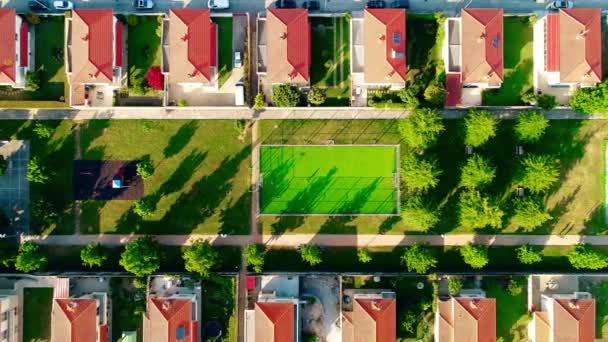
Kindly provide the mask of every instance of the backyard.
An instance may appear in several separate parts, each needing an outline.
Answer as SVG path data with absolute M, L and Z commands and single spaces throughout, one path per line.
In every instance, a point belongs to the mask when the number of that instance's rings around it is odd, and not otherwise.
M 24 288 L 23 291 L 23 339 L 24 342 L 50 342 L 51 338 L 51 317 L 53 293 L 53 288 Z
M 532 88 L 533 76 L 532 67 L 533 69 L 533 39 L 531 17 L 525 16 L 506 16 L 503 23 L 504 31 L 504 81 L 499 89 L 487 90 L 483 92 L 482 101 L 483 105 L 494 106 L 499 106 L 522 105 L 521 94 Z
M 29 91 L 21 89 L 14 89 L 6 86 L 0 87 L 0 107 L 48 108 L 61 107 L 66 107 L 65 98 L 65 90 L 67 83 L 64 62 L 64 17 L 40 17 L 40 23 L 34 26 L 34 36 L 35 43 L 34 52 L 35 70 L 39 70 L 40 74 L 40 88 L 36 91 Z
M 514 295 L 509 292 L 506 281 L 500 281 L 495 277 L 484 277 L 482 286 L 486 292 L 487 298 L 496 298 L 496 333 L 497 341 L 504 341 L 521 342 L 528 341 L 527 335 L 528 323 L 530 319 L 527 309 L 526 277 L 511 277 L 509 278 L 517 282 L 522 289 L 521 293 Z
M 311 41 L 311 67 L 310 71 L 311 85 L 326 89 L 326 94 L 327 98 L 324 105 L 329 106 L 350 106 L 350 19 L 346 17 L 331 17 L 327 18 L 315 17 L 310 17 L 310 23 L 312 28 Z
M 139 16 L 131 15 L 127 18 L 128 26 L 127 50 L 128 60 L 128 83 L 129 95 L 144 96 L 152 96 L 156 97 L 160 96 L 158 90 L 153 89 L 148 86 L 146 78 L 146 73 L 151 66 L 161 66 L 161 16 Z
M 545 206 L 553 218 L 533 232 L 520 231 L 511 221 L 512 212 L 510 208 L 515 195 L 513 179 L 518 161 L 513 152 L 516 143 L 513 131 L 514 121 L 501 121 L 495 137 L 476 151 L 492 160 L 498 171 L 488 192 L 506 212 L 501 229 L 478 231 L 483 232 L 552 234 L 606 234 L 607 227 L 604 221 L 603 160 L 603 143 L 608 134 L 608 121 L 551 121 L 546 133 L 539 142 L 525 146 L 526 152 L 551 155 L 557 161 L 560 174 L 558 182 L 544 197 Z M 323 144 L 331 139 L 336 144 L 400 144 L 400 138 L 397 121 L 389 120 L 333 120 L 288 120 L 279 121 L 265 120 L 260 123 L 262 144 Z M 474 231 L 469 227 L 459 226 L 457 211 L 459 187 L 460 168 L 466 157 L 462 140 L 462 122 L 458 120 L 444 121 L 446 130 L 440 137 L 437 145 L 426 152 L 429 157 L 437 158 L 439 167 L 442 171 L 438 186 L 424 196 L 440 211 L 440 223 L 429 233 L 465 233 Z M 359 233 L 420 234 L 416 228 L 407 226 L 399 217 L 365 216 L 349 216 L 343 217 L 313 216 L 296 218 L 264 216 L 260 218 L 263 233 L 308 233 L 353 234 Z M 407 149 L 402 144 L 401 149 L 402 158 Z M 401 203 L 406 200 L 402 194 Z
M 202 312 L 201 326 L 204 330 L 205 325 L 209 322 L 218 322 L 222 327 L 222 341 L 233 342 L 237 342 L 237 313 L 235 307 L 236 279 L 232 276 L 220 276 L 216 275 L 202 281 L 202 296 L 201 300 Z M 202 336 L 205 341 L 212 336 Z
M 217 34 L 219 38 L 217 48 L 218 52 L 218 82 L 220 88 L 230 76 L 233 68 L 233 64 L 232 60 L 233 56 L 233 17 L 217 17 L 213 19 L 217 26 Z
M 143 314 L 146 308 L 146 294 L 145 289 L 135 289 L 132 284 L 134 278 L 120 277 L 110 277 L 112 308 L 112 341 L 118 341 L 123 332 L 132 331 L 136 331 L 138 336 L 142 336 Z

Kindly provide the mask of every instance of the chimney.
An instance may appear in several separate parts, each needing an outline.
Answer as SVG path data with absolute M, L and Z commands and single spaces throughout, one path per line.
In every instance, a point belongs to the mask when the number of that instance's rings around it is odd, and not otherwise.
M 287 37 L 287 32 L 282 32 L 281 36 L 280 34 L 280 39 L 285 40 Z
M 83 37 L 80 38 L 84 41 L 88 41 L 90 36 L 90 35 L 88 32 L 87 35 Z
M 187 33 L 185 34 L 184 35 L 184 36 L 180 38 L 182 41 L 187 41 L 189 38 L 189 34 Z
M 170 309 L 171 305 L 171 303 L 167 300 L 166 299 L 163 303 L 162 308 L 164 311 L 168 311 Z
M 478 307 L 477 303 L 477 299 L 474 299 L 470 301 L 470 305 L 469 305 L 471 309 L 477 309 Z
M 571 299 L 568 303 L 569 308 L 574 309 L 579 309 L 578 301 L 575 299 Z
M 384 41 L 386 40 L 386 36 L 387 35 L 383 34 L 379 36 L 379 40 L 383 42 Z
M 477 42 L 480 43 L 484 42 L 486 37 L 487 37 L 485 32 L 482 32 L 477 39 Z
M 371 303 L 371 305 L 372 309 L 376 311 L 380 311 L 382 309 L 379 306 L 379 301 L 377 300 L 373 300 Z
M 577 34 L 576 39 L 579 40 L 584 39 L 589 31 L 590 30 L 586 28 L 584 29 Z
M 68 310 L 69 311 L 74 312 L 78 306 L 78 303 L 75 301 L 70 301 L 67 308 Z

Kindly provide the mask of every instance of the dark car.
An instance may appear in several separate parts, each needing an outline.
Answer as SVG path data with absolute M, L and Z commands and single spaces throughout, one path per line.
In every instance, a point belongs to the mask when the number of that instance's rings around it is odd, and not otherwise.
M 398 8 L 409 9 L 409 0 L 395 0 L 397 1 L 393 1 L 390 5 L 391 8 Z
M 316 0 L 313 0 L 309 1 L 305 1 L 301 7 L 309 10 L 319 10 L 320 8 L 320 1 Z
M 296 8 L 297 6 L 296 1 L 294 0 L 277 0 L 275 3 L 275 7 L 278 8 Z
M 385 8 L 386 6 L 386 2 L 383 0 L 371 0 L 367 2 L 366 7 L 369 8 Z
M 43 0 L 32 0 L 28 2 L 28 6 L 30 10 L 35 11 L 47 11 L 51 9 L 50 5 L 47 1 Z

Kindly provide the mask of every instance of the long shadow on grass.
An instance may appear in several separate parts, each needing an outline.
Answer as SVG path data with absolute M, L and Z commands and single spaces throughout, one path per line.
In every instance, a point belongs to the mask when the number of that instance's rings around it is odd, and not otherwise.
M 94 155 L 96 156 L 90 156 L 89 148 L 95 140 L 103 135 L 105 130 L 111 125 L 110 120 L 89 120 L 86 124 L 81 126 L 81 140 L 80 142 L 83 159 L 89 159 L 102 158 L 102 156 Z
M 226 209 L 222 209 L 220 215 L 220 222 L 219 233 L 226 234 L 249 234 L 250 230 L 251 210 L 250 212 L 251 198 L 251 192 L 244 192 L 239 199 L 235 201 L 231 200 L 228 204 Z
M 165 158 L 171 157 L 179 153 L 191 140 L 195 133 L 198 128 L 198 123 L 195 121 L 189 121 L 189 122 L 181 126 L 177 132 L 171 137 L 168 143 L 163 152 Z

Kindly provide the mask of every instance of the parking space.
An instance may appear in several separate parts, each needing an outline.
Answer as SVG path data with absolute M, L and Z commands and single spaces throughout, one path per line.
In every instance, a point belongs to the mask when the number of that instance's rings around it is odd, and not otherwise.
M 13 140 L 9 141 L 0 141 L 0 154 L 7 160 L 8 166 L 4 174 L 0 178 L 0 208 L 6 208 L 5 213 L 12 224 L 13 229 L 17 232 L 29 233 L 29 184 L 26 178 L 27 172 L 27 167 L 30 156 L 30 147 L 28 141 L 18 140 Z M 5 234 L 8 232 L 0 232 L 0 234 Z

